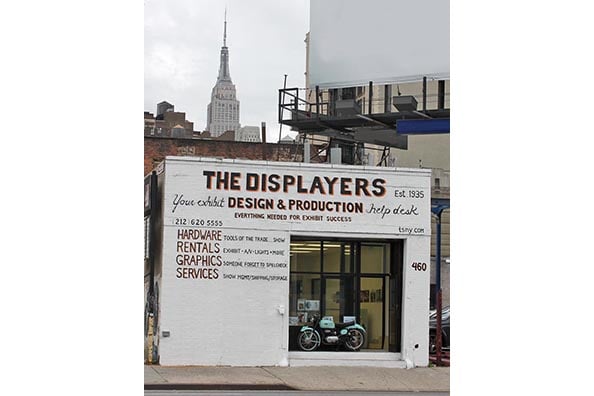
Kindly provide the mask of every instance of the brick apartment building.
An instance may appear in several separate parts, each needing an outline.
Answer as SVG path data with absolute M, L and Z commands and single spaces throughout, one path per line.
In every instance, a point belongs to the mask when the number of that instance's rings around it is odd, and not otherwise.
M 157 104 L 157 117 L 152 113 L 145 111 L 144 114 L 144 135 L 147 136 L 170 137 L 177 138 L 191 138 L 194 134 L 194 127 L 193 122 L 186 120 L 186 112 L 174 112 L 174 105 L 164 101 Z

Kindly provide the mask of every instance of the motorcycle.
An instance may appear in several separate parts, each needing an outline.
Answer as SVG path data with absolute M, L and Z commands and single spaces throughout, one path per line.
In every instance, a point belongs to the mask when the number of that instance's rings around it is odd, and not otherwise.
M 366 333 L 365 329 L 355 321 L 343 323 L 334 323 L 333 316 L 326 316 L 321 319 L 316 314 L 312 319 L 311 326 L 307 325 L 301 327 L 298 337 L 298 345 L 304 351 L 314 351 L 322 345 L 333 345 L 337 346 L 344 345 L 349 351 L 358 351 L 363 345 L 365 341 Z

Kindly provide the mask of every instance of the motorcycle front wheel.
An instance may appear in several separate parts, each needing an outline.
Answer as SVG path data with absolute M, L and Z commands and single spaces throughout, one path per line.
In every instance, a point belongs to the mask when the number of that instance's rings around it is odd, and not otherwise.
M 321 342 L 321 338 L 318 332 L 313 330 L 305 330 L 299 334 L 298 343 L 299 347 L 304 351 L 312 351 L 318 348 Z
M 365 339 L 365 335 L 361 330 L 357 329 L 350 329 L 348 333 L 347 338 L 345 344 L 348 349 L 352 351 L 357 351 L 363 346 Z

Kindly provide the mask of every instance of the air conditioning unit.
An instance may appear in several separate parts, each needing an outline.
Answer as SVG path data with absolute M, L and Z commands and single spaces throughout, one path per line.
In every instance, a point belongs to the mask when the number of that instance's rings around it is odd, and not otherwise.
M 417 101 L 414 96 L 410 95 L 406 95 L 404 96 L 393 96 L 392 101 L 393 105 L 400 111 L 417 111 Z
M 336 100 L 335 105 L 336 116 L 341 117 L 351 117 L 357 114 L 361 114 L 361 107 L 359 103 L 354 99 L 345 99 L 341 100 Z

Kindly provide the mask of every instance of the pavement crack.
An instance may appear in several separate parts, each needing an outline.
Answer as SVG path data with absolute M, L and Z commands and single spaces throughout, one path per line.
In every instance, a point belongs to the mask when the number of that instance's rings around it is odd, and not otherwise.
M 164 377 L 161 374 L 155 367 L 150 367 L 164 382 L 168 383 L 169 381 Z
M 287 385 L 285 381 L 281 378 L 275 374 L 271 372 L 265 367 L 261 367 L 261 369 L 269 374 L 281 382 L 282 384 Z

